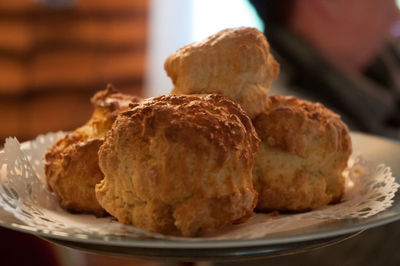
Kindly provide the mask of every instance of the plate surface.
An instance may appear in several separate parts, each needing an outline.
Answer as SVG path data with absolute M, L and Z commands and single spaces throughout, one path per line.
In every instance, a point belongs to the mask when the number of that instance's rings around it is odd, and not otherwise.
M 159 239 L 143 239 L 119 236 L 103 238 L 95 235 L 85 234 L 70 235 L 60 231 L 54 231 L 42 230 L 26 225 L 5 211 L 0 208 L 0 226 L 23 232 L 30 233 L 53 242 L 71 247 L 89 250 L 95 252 L 144 257 L 195 258 L 220 258 L 245 257 L 250 256 L 255 257 L 277 255 L 302 251 L 339 242 L 366 229 L 393 222 L 400 219 L 400 194 L 396 193 L 393 205 L 386 210 L 366 219 L 350 219 L 334 220 L 327 223 L 317 223 L 303 228 L 276 233 L 263 238 L 253 239 L 225 240 L 205 240 L 201 238 L 189 241 L 185 241 L 178 239 L 171 240 Z M 390 166 L 394 176 L 399 183 L 400 171 L 400 165 L 397 160 L 400 156 L 400 142 L 364 134 L 352 132 L 353 147 L 367 159 Z

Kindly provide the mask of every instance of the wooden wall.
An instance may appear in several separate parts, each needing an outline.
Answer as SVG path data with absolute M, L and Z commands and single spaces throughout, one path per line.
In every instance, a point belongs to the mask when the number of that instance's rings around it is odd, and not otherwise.
M 30 139 L 41 133 L 60 130 L 71 130 L 84 123 L 89 117 L 92 111 L 89 99 L 97 90 L 104 89 L 107 83 L 112 83 L 125 92 L 140 95 L 142 94 L 142 85 L 146 61 L 146 53 L 148 30 L 148 0 L 65 0 L 59 1 L 51 0 L 15 0 L 0 2 L 0 145 L 6 136 L 16 136 L 22 140 Z

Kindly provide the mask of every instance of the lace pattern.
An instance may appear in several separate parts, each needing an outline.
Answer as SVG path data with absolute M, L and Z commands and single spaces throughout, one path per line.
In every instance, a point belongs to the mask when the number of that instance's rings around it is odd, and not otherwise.
M 45 152 L 50 145 L 66 134 L 62 132 L 38 136 L 35 140 L 20 144 L 15 138 L 7 138 L 4 149 L 0 154 L 0 206 L 5 210 L 13 214 L 17 219 L 39 231 L 50 232 L 54 234 L 85 238 L 108 240 L 150 238 L 177 239 L 176 238 L 145 232 L 133 226 L 121 225 L 113 217 L 97 218 L 91 215 L 80 215 L 68 213 L 59 207 L 55 196 L 46 189 L 44 174 L 43 159 Z M 234 225 L 218 232 L 208 235 L 204 239 L 250 239 L 268 236 L 276 233 L 314 225 L 335 219 L 363 219 L 374 215 L 392 206 L 394 196 L 399 186 L 392 175 L 390 168 L 382 164 L 377 164 L 369 161 L 359 155 L 353 155 L 345 172 L 346 180 L 346 187 L 345 194 L 341 203 L 326 206 L 317 210 L 304 213 L 287 215 L 257 214 L 247 223 L 239 225 Z M 192 239 L 186 238 L 189 242 Z

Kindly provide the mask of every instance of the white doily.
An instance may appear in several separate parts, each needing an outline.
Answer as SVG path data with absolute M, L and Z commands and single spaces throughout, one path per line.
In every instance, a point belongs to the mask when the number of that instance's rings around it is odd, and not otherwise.
M 68 213 L 59 207 L 55 196 L 46 189 L 44 176 L 43 157 L 48 147 L 66 134 L 59 132 L 37 137 L 35 140 L 21 144 L 14 138 L 7 138 L 3 152 L 0 150 L 0 206 L 26 224 L 39 230 L 55 234 L 82 238 L 119 239 L 151 237 L 158 238 L 170 238 L 165 236 L 145 232 L 135 227 L 120 224 L 113 217 L 97 218 L 91 215 L 80 215 Z M 345 194 L 341 203 L 326 206 L 320 209 L 304 213 L 287 215 L 256 214 L 250 221 L 244 224 L 232 226 L 207 236 L 212 239 L 251 239 L 265 236 L 279 232 L 297 229 L 332 220 L 352 218 L 363 219 L 379 213 L 392 205 L 392 200 L 399 186 L 392 175 L 390 168 L 382 164 L 378 165 L 364 159 L 360 154 L 351 158 L 348 168 L 345 172 L 346 178 L 346 187 Z

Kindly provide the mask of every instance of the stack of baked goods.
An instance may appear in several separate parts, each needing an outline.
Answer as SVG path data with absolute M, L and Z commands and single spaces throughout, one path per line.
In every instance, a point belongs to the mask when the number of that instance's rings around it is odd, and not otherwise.
M 254 211 L 307 211 L 331 203 L 339 202 L 344 192 L 345 184 L 343 173 L 351 152 L 351 142 L 347 128 L 338 115 L 319 104 L 291 97 L 275 96 L 268 97 L 268 91 L 272 80 L 278 76 L 279 66 L 270 53 L 267 40 L 261 32 L 251 27 L 224 30 L 199 43 L 192 44 L 182 48 L 169 56 L 165 63 L 165 69 L 173 81 L 174 87 L 171 94 L 139 101 L 128 96 L 106 99 L 110 93 L 100 92 L 105 96 L 101 102 L 107 103 L 122 100 L 132 101 L 126 109 L 126 104 L 116 104 L 112 114 L 113 119 L 108 119 L 110 109 L 104 108 L 82 128 L 70 133 L 51 148 L 46 156 L 46 172 L 49 188 L 59 196 L 62 207 L 78 212 L 89 212 L 99 215 L 104 213 L 103 209 L 123 223 L 130 224 L 149 231 L 172 235 L 197 236 L 237 223 L 243 223 L 251 217 Z M 70 207 L 65 203 L 73 192 L 82 195 L 96 195 L 90 197 L 92 209 Z M 77 152 L 78 148 L 87 145 L 91 140 L 97 143 L 85 156 L 85 151 Z M 83 161 L 91 157 L 93 171 L 85 171 Z M 98 134 L 94 134 L 98 119 L 107 121 Z M 78 206 L 89 200 L 83 196 L 72 196 Z M 65 189 L 63 184 L 71 187 Z

